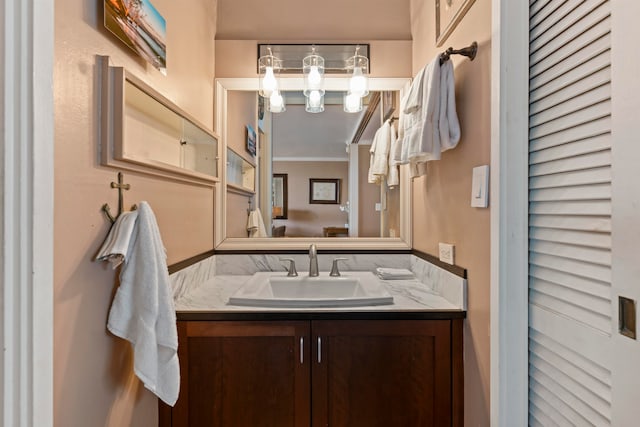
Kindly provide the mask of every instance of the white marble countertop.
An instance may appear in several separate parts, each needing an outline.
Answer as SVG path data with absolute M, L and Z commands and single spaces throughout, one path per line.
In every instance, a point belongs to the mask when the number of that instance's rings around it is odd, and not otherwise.
M 394 297 L 394 304 L 390 305 L 331 308 L 273 308 L 240 306 L 228 305 L 229 297 L 241 287 L 252 276 L 248 275 L 220 275 L 212 278 L 191 289 L 175 301 L 176 312 L 214 312 L 218 313 L 275 312 L 289 313 L 294 312 L 369 312 L 374 311 L 383 312 L 400 311 L 404 312 L 409 311 L 424 312 L 449 311 L 464 312 L 459 308 L 417 280 L 405 280 L 381 281 L 388 291 Z

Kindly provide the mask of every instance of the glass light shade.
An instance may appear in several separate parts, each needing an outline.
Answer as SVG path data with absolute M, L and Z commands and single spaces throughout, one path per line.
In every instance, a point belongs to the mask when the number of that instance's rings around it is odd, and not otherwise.
M 305 100 L 305 111 L 311 113 L 319 113 L 324 111 L 324 95 L 318 90 L 314 90 L 309 93 L 309 95 Z
M 352 73 L 349 84 L 349 93 L 363 97 L 369 94 L 368 85 L 368 58 L 357 54 L 347 60 L 347 69 L 351 71 Z
M 325 69 L 324 64 L 324 58 L 318 55 L 314 52 L 303 59 L 304 87 L 304 95 L 307 96 L 313 91 L 319 91 L 323 96 L 324 92 L 324 74 Z
M 259 94 L 268 99 L 274 91 L 278 91 L 279 87 L 279 74 L 281 67 L 281 61 L 276 57 L 272 55 L 265 55 L 267 56 L 260 57 L 258 62 L 259 80 Z
M 362 111 L 363 107 L 362 97 L 361 97 L 356 94 L 348 93 L 344 95 L 344 99 L 343 108 L 345 112 L 350 113 L 356 113 Z
M 280 91 L 276 90 L 271 93 L 269 97 L 269 102 L 267 106 L 267 110 L 273 113 L 278 113 L 286 111 L 286 107 L 284 98 Z

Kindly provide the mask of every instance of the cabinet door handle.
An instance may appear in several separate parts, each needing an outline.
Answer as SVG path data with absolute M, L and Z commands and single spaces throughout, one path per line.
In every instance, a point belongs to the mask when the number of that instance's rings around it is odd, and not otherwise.
M 321 363 L 322 359 L 321 353 L 322 355 L 322 349 L 321 351 L 322 344 L 321 337 L 318 337 L 317 340 L 317 359 L 318 363 Z
M 301 337 L 300 340 L 300 363 L 303 364 L 304 364 L 304 337 Z

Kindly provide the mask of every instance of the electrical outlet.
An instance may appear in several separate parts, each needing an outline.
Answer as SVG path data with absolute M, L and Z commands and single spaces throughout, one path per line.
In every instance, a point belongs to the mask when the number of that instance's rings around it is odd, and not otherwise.
M 439 257 L 440 261 L 453 265 L 454 263 L 454 245 L 446 243 L 439 243 Z

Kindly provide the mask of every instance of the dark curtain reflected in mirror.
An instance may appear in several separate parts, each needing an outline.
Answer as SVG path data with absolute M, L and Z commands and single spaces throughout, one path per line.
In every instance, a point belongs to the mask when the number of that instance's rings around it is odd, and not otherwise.
M 273 174 L 272 189 L 272 219 L 288 219 L 288 187 L 287 178 L 288 174 L 279 174 Z

